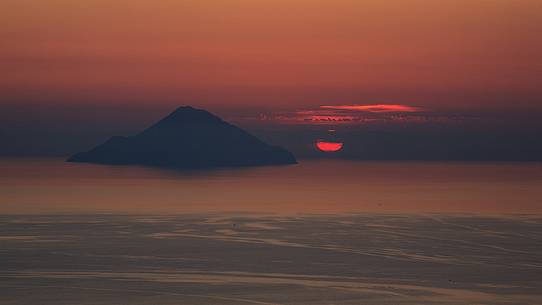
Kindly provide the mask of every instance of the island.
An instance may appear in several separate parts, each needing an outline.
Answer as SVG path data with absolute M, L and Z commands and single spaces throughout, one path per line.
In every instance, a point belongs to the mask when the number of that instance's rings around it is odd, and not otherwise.
M 134 136 L 116 136 L 112 137 L 104 143 L 86 152 L 80 152 L 70 157 L 67 161 L 113 165 L 137 165 L 194 169 L 198 168 L 235 167 L 297 164 L 296 159 L 293 154 L 281 147 L 269 145 L 246 131 L 223 120 L 207 111 L 187 106 L 178 108 L 173 112 L 153 125 Z

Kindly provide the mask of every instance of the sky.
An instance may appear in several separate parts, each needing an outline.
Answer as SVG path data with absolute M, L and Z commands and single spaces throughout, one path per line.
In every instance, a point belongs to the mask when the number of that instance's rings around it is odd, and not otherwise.
M 86 149 L 113 134 L 133 134 L 183 104 L 210 110 L 272 142 L 283 145 L 304 156 L 320 156 L 311 144 L 318 138 L 340 138 L 346 145 L 339 156 L 351 158 L 419 158 L 530 159 L 542 151 L 532 140 L 541 135 L 542 93 L 542 2 L 538 0 L 258 0 L 150 0 L 3 0 L 0 4 L 0 136 L 0 155 L 67 154 Z M 406 146 L 418 147 L 416 151 L 405 150 L 405 139 L 409 139 Z M 440 140 L 437 148 L 426 150 Z M 486 154 L 499 150 L 492 158 Z M 474 143 L 481 147 L 468 150 Z

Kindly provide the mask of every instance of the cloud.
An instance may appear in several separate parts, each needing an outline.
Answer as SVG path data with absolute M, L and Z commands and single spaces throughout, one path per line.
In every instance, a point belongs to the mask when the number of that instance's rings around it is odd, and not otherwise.
M 412 106 L 396 104 L 383 104 L 361 105 L 323 105 L 316 108 L 299 110 L 291 112 L 276 113 L 265 118 L 282 123 L 291 124 L 367 124 L 369 123 L 399 121 L 403 122 L 408 121 L 418 121 L 428 112 L 422 112 L 422 108 Z
M 358 111 L 376 113 L 401 112 L 419 112 L 424 110 L 422 108 L 405 105 L 393 104 L 375 104 L 371 105 L 323 105 L 319 108 L 326 109 L 343 110 L 354 111 Z
M 281 124 L 316 125 L 374 125 L 421 124 L 461 124 L 467 121 L 473 122 L 477 118 L 473 117 L 467 117 L 458 113 L 435 111 L 430 109 L 406 105 L 396 104 L 383 104 L 357 105 L 324 105 L 313 108 L 300 109 L 293 111 L 287 111 L 262 114 L 257 117 L 251 117 L 251 119 Z

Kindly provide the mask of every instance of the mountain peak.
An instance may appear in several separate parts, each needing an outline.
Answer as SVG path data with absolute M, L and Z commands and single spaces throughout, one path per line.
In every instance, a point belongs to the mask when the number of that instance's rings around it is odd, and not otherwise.
M 186 105 L 184 106 L 180 106 L 175 109 L 172 113 L 185 113 L 190 112 L 205 111 L 195 108 L 191 106 Z
M 137 135 L 141 137 L 163 138 L 167 134 L 173 136 L 183 130 L 198 128 L 207 127 L 216 127 L 229 124 L 223 121 L 223 120 L 207 111 L 189 106 L 181 106 L 159 121 Z
M 199 109 L 189 106 L 179 106 L 176 110 L 172 112 L 165 118 L 161 121 L 168 120 L 172 120 L 190 122 L 198 121 L 203 122 L 208 120 L 219 121 L 223 121 L 216 116 L 205 110 Z

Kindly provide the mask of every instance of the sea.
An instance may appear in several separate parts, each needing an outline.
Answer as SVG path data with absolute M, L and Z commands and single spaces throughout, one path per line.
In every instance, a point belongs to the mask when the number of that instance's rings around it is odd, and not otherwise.
M 63 158 L 2 158 L 0 162 L 0 305 L 268 305 L 465 305 L 480 304 L 503 305 L 542 305 L 542 163 L 438 162 L 301 160 L 298 165 L 192 171 L 139 167 L 66 163 Z
M 354 213 L 460 213 L 491 214 L 540 214 L 542 210 L 542 163 L 446 162 L 382 161 L 302 160 L 296 165 L 241 168 L 225 168 L 210 170 L 179 170 L 132 166 L 112 166 L 63 162 L 64 158 L 2 158 L 0 162 L 0 213 L 14 214 L 81 213 L 165 214 L 223 212 L 248 212 L 285 214 Z

